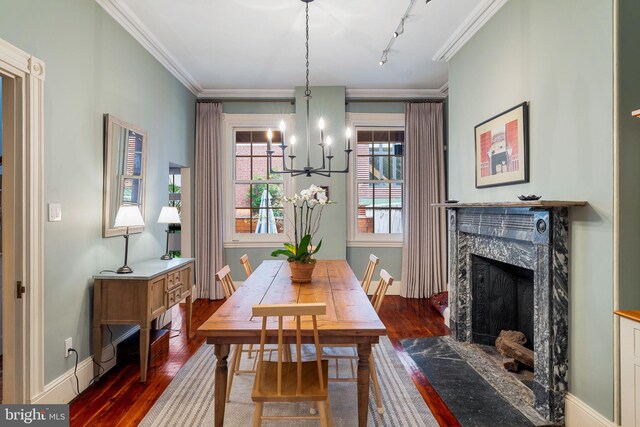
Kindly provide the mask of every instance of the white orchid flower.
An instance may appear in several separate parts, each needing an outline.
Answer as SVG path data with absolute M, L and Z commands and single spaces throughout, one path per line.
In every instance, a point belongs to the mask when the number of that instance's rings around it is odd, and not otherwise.
M 309 207 L 314 207 L 317 203 L 318 205 L 319 201 L 315 199 L 310 199 L 308 203 Z
M 311 199 L 312 194 L 311 190 L 307 189 L 300 191 L 300 198 L 303 200 L 307 201 Z
M 326 204 L 328 200 L 327 196 L 323 193 L 319 193 L 317 196 L 318 201 L 321 205 L 325 205 Z

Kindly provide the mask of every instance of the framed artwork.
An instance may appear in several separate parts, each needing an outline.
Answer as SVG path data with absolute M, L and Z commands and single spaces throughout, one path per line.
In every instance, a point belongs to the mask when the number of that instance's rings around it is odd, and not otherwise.
M 529 182 L 528 129 L 528 104 L 524 102 L 479 124 L 475 128 L 475 154 L 476 188 L 481 188 Z

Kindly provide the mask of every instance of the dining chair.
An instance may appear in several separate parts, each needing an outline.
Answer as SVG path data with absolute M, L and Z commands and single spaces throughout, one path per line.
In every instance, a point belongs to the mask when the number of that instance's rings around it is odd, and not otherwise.
M 376 255 L 370 254 L 369 259 L 364 275 L 363 279 L 361 283 L 363 289 L 368 295 L 370 285 L 371 283 L 376 266 L 379 264 L 380 260 Z
M 248 278 L 252 273 L 253 271 L 249 261 L 248 256 L 249 255 L 245 254 L 240 257 L 240 262 L 244 269 L 247 276 Z
M 339 352 L 332 352 L 330 355 L 323 351 L 322 355 L 324 359 L 334 359 L 336 368 L 336 377 L 330 377 L 329 380 L 333 382 L 353 382 L 357 380 L 353 363 L 358 360 L 356 345 L 348 344 L 346 345 L 332 345 L 323 347 L 323 349 L 330 348 L 335 348 L 348 347 L 352 348 L 352 354 L 335 354 Z M 380 279 L 372 297 L 371 302 L 377 314 L 378 314 L 389 288 L 394 282 L 394 278 L 383 268 L 380 273 Z M 378 380 L 373 350 L 369 356 L 370 374 L 372 379 L 376 401 L 377 410 L 379 414 L 383 414 L 384 410 L 381 391 Z M 338 374 L 338 362 L 342 359 L 346 359 L 350 361 L 351 372 L 352 376 L 347 378 L 340 378 Z
M 226 400 L 229 401 L 233 382 L 234 375 L 237 375 L 241 373 L 255 373 L 255 362 L 252 369 L 244 370 L 240 370 L 240 365 L 242 353 L 255 352 L 255 350 L 244 350 L 242 344 L 236 345 L 231 356 L 231 362 L 228 374 L 226 396 Z M 226 299 L 230 298 L 236 290 L 231 277 L 229 265 L 226 265 L 214 275 L 221 285 Z
M 309 419 L 320 420 L 320 426 L 326 426 L 333 425 L 331 410 L 328 394 L 328 362 L 322 359 L 322 355 L 318 333 L 317 316 L 326 314 L 326 304 L 321 303 L 299 304 L 254 305 L 252 311 L 253 317 L 262 317 L 262 324 L 258 366 L 251 399 L 255 402 L 255 407 L 253 427 L 262 426 L 262 420 L 284 419 L 295 420 Z M 263 416 L 263 404 L 270 402 L 303 402 L 305 401 L 317 403 L 319 416 Z M 301 345 L 302 341 L 302 316 L 311 317 L 311 326 L 316 353 L 315 361 L 302 361 Z M 289 345 L 284 343 L 283 323 L 285 316 L 293 316 L 295 323 L 295 334 L 296 362 L 284 361 L 284 348 Z M 277 317 L 278 321 L 277 340 L 277 362 L 264 360 L 265 346 L 267 339 L 268 317 Z M 308 323 L 305 323 L 305 331 L 309 330 Z

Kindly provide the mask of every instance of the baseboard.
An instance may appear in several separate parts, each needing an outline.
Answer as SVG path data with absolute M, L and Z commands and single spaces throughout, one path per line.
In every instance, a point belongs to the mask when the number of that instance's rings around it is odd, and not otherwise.
M 615 423 L 609 420 L 572 394 L 568 393 L 566 396 L 565 405 L 565 417 L 566 427 L 615 427 Z
M 31 403 L 38 404 L 63 404 L 68 403 L 76 397 L 76 381 L 74 375 L 74 369 L 70 369 L 62 375 L 57 378 L 46 385 L 43 392 L 36 396 Z M 77 371 L 80 393 L 86 389 L 93 378 L 93 365 L 92 356 L 78 362 Z M 116 355 L 118 344 L 128 338 L 139 330 L 139 327 L 134 327 L 112 342 L 116 348 Z M 104 374 L 115 365 L 118 359 L 114 356 L 110 361 L 102 364 Z M 112 352 L 112 348 L 110 344 L 103 348 L 103 357 L 107 359 L 111 358 Z

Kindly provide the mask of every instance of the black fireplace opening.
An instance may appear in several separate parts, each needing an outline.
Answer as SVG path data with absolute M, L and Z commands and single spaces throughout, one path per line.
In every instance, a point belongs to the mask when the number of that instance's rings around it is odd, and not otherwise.
M 534 274 L 532 270 L 474 255 L 472 255 L 472 341 L 476 343 L 495 346 L 495 341 L 502 330 L 515 330 L 524 333 L 527 339 L 526 347 L 533 350 L 534 342 L 534 297 L 533 292 Z

